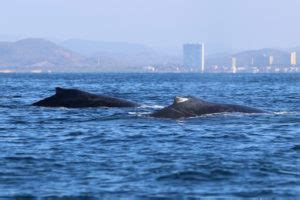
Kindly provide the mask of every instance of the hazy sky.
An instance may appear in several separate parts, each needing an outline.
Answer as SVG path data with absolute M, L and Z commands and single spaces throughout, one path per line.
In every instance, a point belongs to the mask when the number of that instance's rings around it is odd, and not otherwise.
M 251 49 L 265 47 L 284 47 L 300 45 L 300 0 L 2 0 L 0 7 L 0 37 L 4 38 L 9 36 L 30 37 L 39 37 L 60 39 L 77 38 L 106 41 L 120 41 L 142 43 L 152 45 L 180 45 L 186 42 L 203 42 L 235 49 Z

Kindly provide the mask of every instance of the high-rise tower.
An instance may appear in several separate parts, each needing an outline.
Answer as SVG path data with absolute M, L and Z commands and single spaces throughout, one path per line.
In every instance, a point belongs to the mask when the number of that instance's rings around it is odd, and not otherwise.
M 184 44 L 183 47 L 183 64 L 186 69 L 187 70 L 193 72 L 197 72 L 201 71 L 203 73 L 205 70 L 205 53 L 204 44 Z
M 291 65 L 295 66 L 296 64 L 297 66 L 297 53 L 296 52 L 292 52 L 291 55 Z
M 272 66 L 274 62 L 274 57 L 273 56 L 269 56 L 269 66 Z
M 236 57 L 233 57 L 232 60 L 232 73 L 236 73 L 237 71 L 237 61 Z

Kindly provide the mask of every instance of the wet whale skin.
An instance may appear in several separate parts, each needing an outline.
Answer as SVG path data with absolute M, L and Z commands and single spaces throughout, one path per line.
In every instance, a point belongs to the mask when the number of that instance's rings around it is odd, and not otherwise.
M 52 107 L 61 107 L 74 108 L 95 107 L 137 107 L 138 105 L 137 103 L 122 99 L 118 98 L 100 95 L 94 94 L 76 89 L 70 89 L 60 88 L 58 87 L 54 90 L 56 91 L 55 95 L 51 96 L 40 101 L 36 102 L 32 104 L 33 106 Z

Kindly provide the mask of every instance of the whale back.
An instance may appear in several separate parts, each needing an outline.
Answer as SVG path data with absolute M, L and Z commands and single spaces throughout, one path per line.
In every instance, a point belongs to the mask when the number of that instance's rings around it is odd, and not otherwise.
M 155 112 L 150 116 L 156 117 L 167 118 L 171 118 L 175 119 L 178 118 L 193 117 L 208 114 L 227 112 L 232 112 L 255 113 L 259 113 L 264 111 L 261 111 L 261 110 L 245 106 L 226 104 L 214 103 L 206 101 L 203 100 L 195 97 L 189 96 L 187 97 L 175 97 L 172 105 L 166 107 L 161 110 Z
M 174 97 L 174 98 L 172 106 L 181 105 L 181 106 L 194 104 L 196 103 L 199 104 L 203 104 L 207 103 L 207 102 L 201 99 L 191 96 L 178 96 Z
M 153 113 L 151 116 L 155 117 L 168 118 L 180 118 L 197 116 L 199 113 L 200 108 L 205 106 L 206 102 L 200 99 L 190 96 L 186 96 L 182 97 L 180 96 L 176 96 L 173 101 L 173 104 Z
M 76 89 L 67 89 L 58 87 L 56 88 L 55 89 L 55 95 L 49 97 L 37 102 L 33 104 L 34 106 L 55 107 L 81 108 L 88 107 L 137 107 L 138 105 L 136 103 L 122 99 L 107 96 L 99 95 L 94 94 Z
M 74 96 L 79 97 L 85 97 L 83 96 L 87 97 L 89 96 L 92 97 L 97 97 L 98 95 L 93 94 L 83 91 L 76 89 L 68 89 L 57 87 L 55 89 L 55 94 L 56 96 L 65 97 L 76 97 Z

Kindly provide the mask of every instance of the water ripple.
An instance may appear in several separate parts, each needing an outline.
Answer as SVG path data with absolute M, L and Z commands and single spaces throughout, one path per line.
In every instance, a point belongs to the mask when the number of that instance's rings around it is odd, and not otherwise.
M 259 74 L 255 75 L 245 74 L 230 75 L 226 74 L 64 74 L 0 74 L 0 86 L 2 93 L 0 97 L 0 199 L 150 199 L 168 199 L 227 198 L 231 199 L 242 198 L 287 198 L 296 199 L 300 198 L 300 157 L 299 153 L 300 147 L 300 95 L 300 74 Z M 217 102 L 236 103 L 248 105 L 266 110 L 267 114 L 252 114 L 228 113 L 216 114 L 181 120 L 155 119 L 148 116 L 152 112 L 172 103 L 173 97 L 179 95 L 191 95 Z M 117 96 L 139 102 L 144 106 L 138 108 L 118 109 L 97 108 L 77 109 L 55 108 L 41 108 L 30 106 L 32 102 L 53 94 L 56 86 L 79 88 L 93 92 Z

